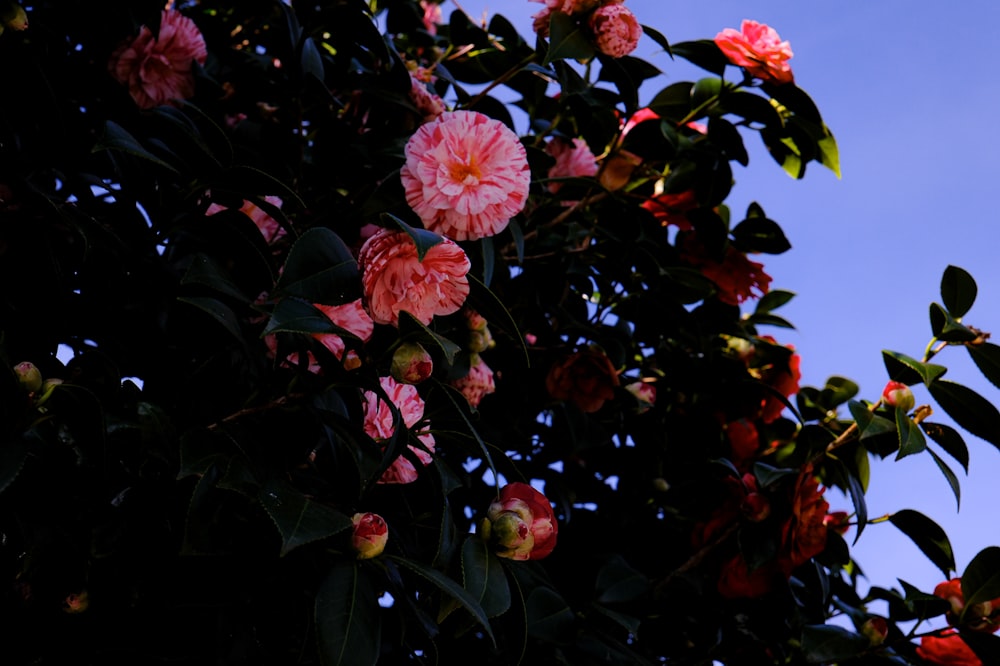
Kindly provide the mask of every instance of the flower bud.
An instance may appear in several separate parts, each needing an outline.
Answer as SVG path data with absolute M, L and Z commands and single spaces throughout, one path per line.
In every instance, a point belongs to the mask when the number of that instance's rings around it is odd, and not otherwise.
M 883 401 L 890 407 L 896 407 L 908 412 L 914 408 L 915 404 L 915 399 L 911 390 L 907 385 L 896 381 L 889 381 L 886 385 L 883 391 L 882 396 Z
M 468 349 L 473 353 L 480 353 L 489 349 L 495 346 L 495 342 L 488 327 L 486 319 L 473 310 L 465 310 L 465 315 L 469 332 Z
M 382 517 L 375 513 L 368 512 L 364 513 L 356 513 L 352 518 L 353 527 L 352 542 L 352 547 L 356 551 L 358 559 L 369 559 L 380 555 L 384 550 L 388 537 L 388 530 L 387 525 Z
M 877 646 L 882 644 L 888 636 L 888 626 L 886 620 L 881 617 L 876 616 L 867 619 L 861 627 L 861 634 L 868 638 L 872 646 Z
M 656 394 L 656 388 L 654 384 L 640 381 L 628 384 L 624 388 L 635 397 L 638 402 L 638 413 L 643 413 L 649 410 L 655 404 Z
M 33 363 L 25 361 L 17 364 L 14 369 L 20 383 L 29 393 L 34 393 L 41 389 L 43 381 L 40 370 Z
M 834 531 L 840 535 L 844 535 L 848 530 L 850 526 L 848 513 L 844 511 L 835 511 L 827 514 L 823 520 L 824 525 L 829 529 Z
M 85 590 L 78 593 L 69 594 L 64 600 L 63 605 L 63 611 L 70 614 L 77 614 L 86 611 L 89 605 L 88 593 Z
M 391 375 L 397 382 L 405 384 L 418 384 L 429 378 L 433 371 L 433 362 L 431 356 L 420 344 L 407 342 L 400 345 L 393 354 L 391 370 Z
M 499 498 L 490 505 L 487 515 L 480 525 L 480 535 L 495 546 L 497 556 L 517 560 L 534 560 L 547 556 L 555 546 L 557 533 L 557 523 L 551 506 L 547 498 L 528 484 L 516 482 L 506 485 L 501 489 Z
M 4 26 L 13 30 L 22 31 L 28 29 L 28 18 L 23 7 L 16 3 L 12 3 L 0 18 L 3 22 Z

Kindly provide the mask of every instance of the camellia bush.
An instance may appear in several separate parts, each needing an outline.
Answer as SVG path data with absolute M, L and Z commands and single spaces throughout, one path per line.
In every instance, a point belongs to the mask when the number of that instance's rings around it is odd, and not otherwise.
M 1000 664 L 1000 548 L 986 548 L 958 572 L 945 530 L 910 508 L 872 519 L 864 503 L 871 458 L 922 456 L 960 496 L 956 469 L 968 467 L 967 435 L 1000 448 L 1000 412 L 975 391 L 946 379 L 941 357 L 965 350 L 989 381 L 1000 385 L 1000 348 L 964 320 L 978 295 L 975 280 L 958 266 L 945 269 L 925 351 L 883 351 L 887 385 L 866 389 L 835 375 L 822 387 L 800 386 L 799 355 L 782 338 L 791 324 L 777 312 L 794 294 L 772 287 L 765 259 L 792 246 L 761 202 L 739 211 L 726 206 L 735 163 L 748 166 L 747 142 L 762 141 L 777 167 L 800 179 L 809 167 L 840 171 L 835 137 L 793 74 L 791 47 L 771 27 L 748 20 L 701 41 L 672 43 L 620 0 L 556 0 L 508 5 L 535 33 L 523 36 L 501 15 L 480 24 L 459 7 L 423 1 L 121 0 L 0 1 L 2 86 L 0 108 L 0 574 L 4 664 Z M 942 571 L 936 589 L 867 580 L 849 548 L 869 529 L 898 529 Z M 703 74 L 696 82 L 666 77 L 683 59 Z M 654 45 L 656 64 L 632 56 L 639 40 Z M 916 405 L 910 385 L 923 384 L 935 405 Z M 961 430 L 934 421 L 946 413 Z

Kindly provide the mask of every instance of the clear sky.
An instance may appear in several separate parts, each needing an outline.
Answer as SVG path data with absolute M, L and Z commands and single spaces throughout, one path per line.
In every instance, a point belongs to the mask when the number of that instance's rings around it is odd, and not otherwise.
M 1000 89 L 995 61 L 995 45 L 1000 43 L 1000 4 L 990 0 L 968 0 L 950 5 L 920 0 L 872 0 L 868 2 L 803 2 L 799 0 L 714 0 L 696 5 L 658 0 L 626 0 L 640 22 L 660 30 L 671 43 L 710 37 L 748 17 L 770 25 L 792 44 L 795 81 L 813 97 L 839 144 L 843 179 L 812 162 L 803 181 L 793 181 L 772 161 L 756 137 L 746 137 L 752 160 L 747 170 L 734 164 L 736 186 L 728 201 L 736 215 L 756 200 L 784 229 L 794 248 L 781 257 L 761 256 L 774 280 L 772 287 L 795 291 L 799 296 L 780 312 L 798 326 L 796 331 L 768 329 L 779 341 L 794 344 L 802 356 L 803 385 L 822 386 L 830 375 L 843 375 L 861 384 L 861 398 L 876 400 L 887 378 L 880 351 L 886 348 L 920 358 L 929 339 L 928 304 L 938 300 L 941 273 L 950 263 L 967 269 L 979 283 L 979 298 L 964 322 L 1000 336 L 1000 258 L 996 250 L 995 156 L 1000 150 Z M 1000 545 L 1000 523 L 995 519 L 996 489 L 1000 475 L 1000 453 L 991 444 L 963 432 L 972 458 L 968 477 L 953 463 L 963 485 L 960 513 L 948 485 L 929 456 L 873 462 L 868 504 L 872 518 L 907 507 L 920 511 L 943 525 L 952 540 L 959 572 L 983 546 Z M 942 579 L 937 569 L 889 523 L 869 526 L 852 552 L 874 585 L 894 587 L 898 576 L 928 592 Z M 671 59 L 646 37 L 634 54 L 661 68 L 665 76 L 647 82 L 641 91 L 645 100 L 670 83 L 708 74 Z M 934 359 L 949 368 L 947 377 L 972 388 L 999 405 L 1000 391 L 983 379 L 963 349 L 953 347 Z M 459 0 L 473 17 L 501 12 L 530 39 L 530 18 L 542 5 L 524 0 Z M 850 509 L 850 501 L 830 491 L 831 509 Z M 918 404 L 932 402 L 923 386 L 915 389 Z M 953 423 L 939 409 L 931 420 Z

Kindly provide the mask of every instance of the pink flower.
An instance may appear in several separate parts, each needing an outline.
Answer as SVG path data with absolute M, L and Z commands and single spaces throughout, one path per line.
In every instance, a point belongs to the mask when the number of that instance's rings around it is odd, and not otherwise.
M 159 35 L 155 38 L 148 27 L 142 26 L 137 37 L 120 45 L 111 55 L 108 66 L 113 77 L 121 83 L 127 85 L 131 96 L 140 108 L 147 109 L 179 99 L 190 98 L 194 93 L 194 78 L 192 72 L 192 61 L 204 64 L 207 57 L 207 49 L 202 35 L 192 20 L 175 11 L 163 10 Z
M 467 375 L 451 382 L 465 397 L 472 407 L 477 407 L 485 396 L 495 392 L 494 373 L 476 353 L 475 359 Z
M 583 139 L 575 138 L 570 141 L 556 137 L 546 145 L 546 152 L 555 158 L 555 163 L 549 170 L 547 175 L 549 179 L 576 177 L 590 177 L 596 175 L 598 168 L 595 157 Z M 549 182 L 548 189 L 553 193 L 557 192 L 563 185 L 559 182 Z
M 443 23 L 441 5 L 431 0 L 421 0 L 420 5 L 424 12 L 422 18 L 423 23 L 426 31 L 432 35 L 437 35 L 437 25 Z
M 884 403 L 891 407 L 898 407 L 907 412 L 913 409 L 915 405 L 915 398 L 909 386 L 900 382 L 893 381 L 889 381 L 884 388 L 882 395 L 882 399 Z
M 782 42 L 776 31 L 768 26 L 752 20 L 743 20 L 740 31 L 728 27 L 716 35 L 714 41 L 728 59 L 734 64 L 743 68 L 751 75 L 761 79 L 779 84 L 789 83 L 793 81 L 793 74 L 787 61 L 794 55 L 788 41 Z
M 499 498 L 491 504 L 482 525 L 482 534 L 498 548 L 497 556 L 517 560 L 536 560 L 547 556 L 555 548 L 558 526 L 551 504 L 547 498 L 528 484 L 516 482 L 505 485 L 501 490 Z
M 501 122 L 472 111 L 443 112 L 437 119 L 418 128 L 405 147 L 406 161 L 400 173 L 407 201 L 429 229 L 455 240 L 472 240 L 497 234 L 507 226 L 509 219 L 522 210 L 526 202 L 530 183 L 530 172 L 525 150 L 515 134 Z
M 366 343 L 371 337 L 375 325 L 365 310 L 360 299 L 341 305 L 329 305 L 314 303 L 313 305 L 329 318 L 331 322 L 353 334 Z M 339 335 L 332 333 L 314 333 L 310 336 L 317 340 L 339 360 L 343 361 L 346 347 L 343 339 Z M 321 366 L 312 352 L 307 352 L 306 362 L 308 371 L 317 374 L 321 372 Z M 303 360 L 297 351 L 287 356 L 284 365 L 298 366 Z M 268 335 L 264 339 L 272 356 L 277 350 L 277 341 L 275 335 Z
M 414 386 L 398 383 L 391 377 L 380 377 L 380 383 L 390 400 L 400 412 L 403 422 L 407 428 L 412 428 L 422 419 L 425 405 Z M 365 403 L 365 416 L 364 431 L 378 443 L 391 438 L 394 432 L 391 408 L 373 392 L 364 391 L 363 396 Z M 382 475 L 378 482 L 382 484 L 403 484 L 415 481 L 418 474 L 416 467 L 405 455 L 399 455 Z M 424 448 L 410 445 L 409 449 L 424 467 L 433 461 L 431 454 L 435 449 L 434 436 L 427 432 L 415 433 Z
M 444 102 L 437 94 L 431 91 L 428 87 L 426 78 L 422 76 L 421 72 L 414 72 L 410 71 L 411 83 L 411 89 L 409 95 L 411 101 L 421 114 L 425 122 L 432 121 L 447 110 Z
M 591 16 L 589 23 L 594 35 L 596 48 L 604 54 L 614 58 L 619 58 L 629 54 L 635 49 L 642 34 L 642 28 L 633 13 L 621 4 L 608 4 L 598 8 Z
M 274 218 L 261 208 L 250 201 L 244 200 L 243 204 L 239 210 L 249 217 L 258 228 L 268 244 L 272 244 L 285 236 L 286 232 Z M 205 213 L 208 217 L 227 209 L 223 206 L 213 203 L 208 208 Z M 283 202 L 279 197 L 268 195 L 264 200 L 269 204 L 277 208 L 281 207 Z
M 369 559 L 380 555 L 383 551 L 388 539 L 388 528 L 384 519 L 377 514 L 369 512 L 354 514 L 352 518 L 353 529 L 351 542 L 358 559 Z
M 459 245 L 446 238 L 427 251 L 422 261 L 418 259 L 416 245 L 406 232 L 383 229 L 367 240 L 360 250 L 358 259 L 362 274 L 362 287 L 369 313 L 376 323 L 398 325 L 399 313 L 404 310 L 423 323 L 428 325 L 434 316 L 450 314 L 460 309 L 469 292 L 467 275 L 472 265 Z

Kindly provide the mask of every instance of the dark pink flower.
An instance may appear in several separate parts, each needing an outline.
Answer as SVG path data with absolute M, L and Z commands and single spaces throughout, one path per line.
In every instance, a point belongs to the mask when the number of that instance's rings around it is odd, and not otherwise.
M 194 22 L 177 11 L 163 10 L 159 35 L 155 37 L 147 26 L 142 26 L 138 36 L 125 42 L 112 53 L 108 66 L 113 77 L 121 83 L 127 85 L 131 95 L 140 108 L 147 109 L 179 99 L 190 98 L 194 93 L 193 61 L 203 65 L 207 57 L 207 50 L 203 37 Z
M 639 22 L 629 9 L 620 4 L 607 4 L 600 7 L 590 16 L 589 25 L 594 35 L 595 45 L 599 51 L 613 58 L 620 58 L 634 51 L 643 32 Z
M 369 559 L 380 555 L 383 551 L 388 539 L 388 528 L 384 519 L 377 514 L 369 512 L 354 514 L 352 518 L 353 529 L 352 536 L 352 546 L 356 553 L 358 559 Z
M 472 111 L 444 112 L 434 120 L 421 126 L 408 141 L 405 148 L 406 161 L 400 173 L 408 203 L 430 230 L 456 240 L 472 240 L 495 235 L 504 229 L 512 217 L 522 210 L 526 202 L 530 183 L 530 171 L 525 150 L 517 136 L 501 122 Z

